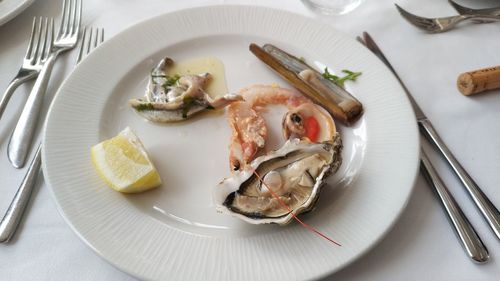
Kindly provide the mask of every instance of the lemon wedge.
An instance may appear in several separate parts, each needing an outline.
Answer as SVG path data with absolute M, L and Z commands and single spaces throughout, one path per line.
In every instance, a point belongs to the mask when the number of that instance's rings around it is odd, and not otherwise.
M 91 155 L 92 161 L 98 173 L 108 184 L 111 187 L 117 191 L 125 193 L 136 193 L 148 190 L 158 186 L 162 183 L 161 179 L 156 169 L 148 156 L 143 144 L 140 140 L 132 131 L 128 126 L 115 137 L 104 141 L 96 145 L 91 148 Z

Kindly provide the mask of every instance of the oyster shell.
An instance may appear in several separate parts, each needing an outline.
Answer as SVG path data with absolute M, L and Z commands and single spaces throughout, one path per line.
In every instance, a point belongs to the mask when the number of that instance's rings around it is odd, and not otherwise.
M 296 215 L 311 210 L 318 200 L 321 187 L 324 183 L 327 176 L 336 171 L 341 163 L 341 153 L 342 145 L 340 136 L 337 132 L 332 141 L 317 143 L 296 139 L 288 140 L 280 149 L 254 159 L 244 170 L 234 172 L 232 177 L 224 179 L 215 189 L 215 198 L 219 211 L 228 213 L 252 224 L 261 224 L 274 223 L 282 225 L 289 223 L 293 217 L 292 213 Z M 263 179 L 265 185 L 255 176 L 254 171 Z M 288 208 L 283 208 L 282 203 L 286 204 Z M 274 193 L 269 191 L 268 186 Z M 274 197 L 279 196 L 280 200 Z
M 208 109 L 220 109 L 235 101 L 244 100 L 241 96 L 233 94 L 228 94 L 214 100 L 205 92 L 204 88 L 212 76 L 208 73 L 204 73 L 196 75 L 186 75 L 178 77 L 171 77 L 167 76 L 165 69 L 174 63 L 171 58 L 165 58 L 152 70 L 144 98 L 132 99 L 128 102 L 140 115 L 149 120 L 155 122 L 172 122 L 181 121 L 195 114 Z

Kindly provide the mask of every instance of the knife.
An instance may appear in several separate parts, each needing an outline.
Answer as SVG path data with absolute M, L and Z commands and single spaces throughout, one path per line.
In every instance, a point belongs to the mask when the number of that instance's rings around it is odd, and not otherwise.
M 421 170 L 423 174 L 435 191 L 439 198 L 454 229 L 456 234 L 469 257 L 474 261 L 478 263 L 483 263 L 489 260 L 489 254 L 486 248 L 470 223 L 443 182 L 440 178 L 423 150 L 421 150 Z M 357 39 L 378 57 L 391 71 L 399 81 L 414 108 L 419 126 L 421 127 L 421 120 L 427 120 L 427 119 L 412 97 L 405 85 L 400 78 L 382 52 L 368 33 L 364 32 L 363 39 L 359 37 Z M 424 134 L 422 130 L 420 131 Z
M 455 232 L 462 243 L 462 245 L 467 254 L 474 262 L 481 263 L 487 262 L 489 259 L 489 253 L 487 249 L 469 221 L 442 180 L 441 179 L 425 153 L 422 149 L 421 152 L 421 169 L 422 173 L 432 187 L 439 198 L 445 210 L 450 223 L 454 226 Z
M 445 159 L 464 186 L 477 207 L 499 240 L 500 238 L 500 214 L 498 210 L 457 160 L 452 153 L 447 147 L 436 131 L 433 127 L 430 121 L 423 112 L 415 101 L 406 87 L 389 62 L 368 33 L 364 32 L 363 37 L 364 41 L 369 49 L 386 64 L 396 77 L 403 87 L 411 103 L 415 113 L 420 131 L 425 136 L 427 140 L 435 146 Z

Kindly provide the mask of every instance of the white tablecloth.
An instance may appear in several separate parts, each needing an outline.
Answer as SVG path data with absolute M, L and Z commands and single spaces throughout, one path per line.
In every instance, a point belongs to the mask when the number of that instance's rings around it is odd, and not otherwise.
M 353 37 L 366 30 L 373 35 L 451 150 L 495 204 L 500 207 L 500 152 L 498 122 L 500 118 L 500 90 L 473 97 L 464 97 L 456 89 L 456 77 L 461 72 L 500 64 L 500 24 L 468 25 L 447 33 L 434 35 L 425 34 L 406 23 L 399 15 L 393 5 L 393 1 L 368 0 L 354 12 L 343 16 L 331 17 L 318 16 L 305 8 L 300 1 L 284 0 L 265 1 L 261 0 L 219 1 L 212 0 L 194 1 L 152 0 L 147 1 L 85 0 L 83 14 L 83 24 L 105 27 L 107 38 L 144 19 L 167 12 L 188 7 L 231 3 L 252 4 L 273 7 L 307 15 L 329 23 Z M 363 257 L 325 280 L 498 280 L 500 273 L 500 243 L 486 224 L 458 181 L 432 149 L 427 150 L 434 163 L 488 248 L 492 257 L 489 263 L 481 265 L 474 264 L 466 256 L 451 229 L 444 213 L 436 198 L 421 176 L 417 180 L 414 193 L 408 206 L 395 226 L 381 242 Z M 10 244 L 0 245 L 0 280 L 136 280 L 105 262 L 78 238 L 60 216 L 45 184 L 40 180 L 34 192 L 29 210 Z M 13 20 L 0 27 L 0 91 L 4 90 L 17 71 L 25 51 L 33 16 L 58 16 L 62 0 L 37 0 L 33 5 Z M 6 210 L 27 169 L 17 170 L 11 167 L 6 156 L 8 139 L 28 93 L 28 87 L 22 86 L 13 99 L 0 123 L 0 214 Z M 455 13 L 445 1 L 417 0 L 401 0 L 397 3 L 419 14 L 429 16 L 445 16 Z M 76 56 L 74 52 L 63 57 L 56 65 L 47 95 L 50 99 L 64 77 L 71 69 Z M 463 4 L 480 5 L 479 1 L 470 1 Z M 483 4 L 494 4 L 494 1 L 482 1 Z

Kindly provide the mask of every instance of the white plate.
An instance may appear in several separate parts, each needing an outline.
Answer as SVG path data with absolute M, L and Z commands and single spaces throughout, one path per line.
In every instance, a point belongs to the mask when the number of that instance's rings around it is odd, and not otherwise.
M 3 0 L 1 1 L 0 2 L 0 26 L 12 19 L 28 7 L 35 1 L 33 0 Z
M 379 60 L 357 42 L 329 26 L 295 14 L 260 7 L 240 6 L 218 6 L 186 10 L 153 18 L 130 28 L 106 42 L 77 67 L 60 89 L 51 108 L 44 136 L 43 158 L 45 177 L 63 216 L 76 233 L 103 258 L 124 271 L 143 279 L 210 280 L 283 280 L 316 278 L 330 274 L 356 259 L 377 243 L 396 221 L 409 199 L 417 170 L 418 144 L 416 122 L 410 105 L 398 83 Z M 307 59 L 311 63 L 321 62 L 338 71 L 344 68 L 363 71 L 362 76 L 348 88 L 364 103 L 365 113 L 355 126 L 348 128 L 340 126 L 345 145 L 344 162 L 340 171 L 329 180 L 315 211 L 303 216 L 304 220 L 341 243 L 342 247 L 335 246 L 294 223 L 285 227 L 272 225 L 254 226 L 215 211 L 211 195 L 213 187 L 229 174 L 227 149 L 230 133 L 224 114 L 210 114 L 182 124 L 160 125 L 146 122 L 128 107 L 127 99 L 143 95 L 147 75 L 155 63 L 166 55 L 178 60 L 202 56 L 215 56 L 224 61 L 229 91 L 234 92 L 249 84 L 276 82 L 287 85 L 247 50 L 250 42 L 261 44 L 270 42 Z M 165 183 L 158 189 L 138 195 L 124 195 L 107 188 L 91 166 L 90 146 L 115 135 L 127 125 L 132 127 L 145 143 Z M 280 123 L 271 125 L 272 135 L 278 136 Z

